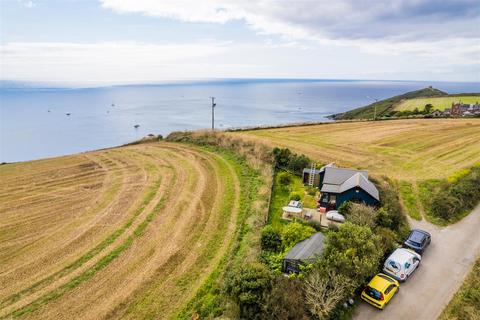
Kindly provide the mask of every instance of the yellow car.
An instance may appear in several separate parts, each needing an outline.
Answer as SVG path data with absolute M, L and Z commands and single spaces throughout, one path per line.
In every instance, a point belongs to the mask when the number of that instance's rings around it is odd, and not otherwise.
M 373 278 L 361 293 L 361 297 L 363 300 L 376 307 L 383 310 L 386 305 L 399 290 L 399 282 L 391 277 L 381 273 L 379 273 Z

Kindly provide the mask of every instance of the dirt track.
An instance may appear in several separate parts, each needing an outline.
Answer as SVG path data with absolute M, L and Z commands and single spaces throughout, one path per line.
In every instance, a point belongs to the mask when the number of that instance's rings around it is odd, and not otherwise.
M 465 218 L 456 224 L 443 228 L 434 226 L 424 221 L 411 221 L 412 227 L 427 230 L 432 234 L 432 243 L 425 253 L 420 267 L 406 283 L 402 284 L 400 292 L 391 301 L 385 310 L 381 311 L 364 303 L 358 307 L 355 319 L 393 319 L 413 319 L 436 320 L 460 286 L 480 254 L 480 205 L 477 208 Z
M 0 318 L 18 317 L 39 319 L 158 318 L 169 318 L 189 300 L 231 247 L 236 232 L 240 193 L 239 175 L 232 162 L 210 152 L 177 144 L 162 143 L 140 145 L 94 152 L 74 156 L 3 166 L 0 172 L 3 184 L 0 188 L 0 273 Z

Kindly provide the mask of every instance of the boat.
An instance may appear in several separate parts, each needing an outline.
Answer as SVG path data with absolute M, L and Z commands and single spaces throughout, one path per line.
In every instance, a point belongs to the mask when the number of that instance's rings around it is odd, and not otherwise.
M 137 124 L 133 126 L 135 127 L 133 128 L 137 129 L 141 126 L 138 124 Z

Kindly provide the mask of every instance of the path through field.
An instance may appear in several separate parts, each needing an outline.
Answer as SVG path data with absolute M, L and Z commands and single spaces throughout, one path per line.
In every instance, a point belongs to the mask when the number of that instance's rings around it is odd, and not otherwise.
M 480 206 L 477 206 L 469 215 L 456 224 L 443 228 L 434 226 L 424 221 L 411 221 L 412 227 L 427 230 L 432 234 L 432 242 L 423 256 L 420 267 L 406 283 L 401 284 L 400 291 L 391 301 L 385 310 L 381 311 L 365 303 L 361 303 L 354 318 L 359 320 L 386 319 L 411 319 L 434 320 L 438 317 L 461 285 L 468 274 L 480 253 L 480 237 L 478 233 L 480 229 Z
M 197 290 L 231 248 L 237 229 L 241 185 L 237 165 L 233 160 L 201 149 L 170 143 L 154 143 L 111 149 L 58 158 L 0 166 L 1 185 L 0 190 L 0 318 L 65 319 L 170 318 L 191 299 Z

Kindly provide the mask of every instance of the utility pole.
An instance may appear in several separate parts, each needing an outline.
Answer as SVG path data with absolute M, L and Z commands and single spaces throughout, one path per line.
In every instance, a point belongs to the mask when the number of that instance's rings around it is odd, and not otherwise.
M 211 114 L 212 120 L 210 121 L 212 121 L 211 125 L 212 131 L 215 130 L 214 121 L 214 109 L 216 105 L 215 101 L 215 97 L 210 97 L 211 99 Z
M 380 99 L 369 97 L 371 96 L 366 96 L 367 98 L 372 99 L 375 101 L 374 108 L 374 115 L 373 119 L 374 121 L 376 120 L 377 108 L 377 103 L 379 100 Z

